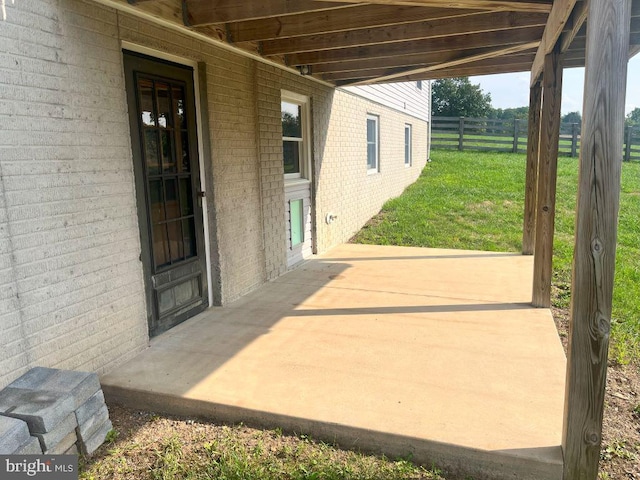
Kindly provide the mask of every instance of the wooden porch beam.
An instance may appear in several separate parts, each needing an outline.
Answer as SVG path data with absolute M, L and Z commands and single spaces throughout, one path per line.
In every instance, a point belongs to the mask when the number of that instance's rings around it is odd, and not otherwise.
M 477 49 L 429 52 L 406 55 L 399 55 L 392 57 L 373 58 L 342 61 L 330 63 L 317 64 L 313 68 L 313 73 L 329 73 L 381 68 L 406 67 L 417 65 L 424 65 L 449 61 L 453 60 L 462 56 L 474 55 L 491 51 L 493 48 L 481 48 Z
M 537 47 L 538 42 L 527 43 L 498 49 L 491 52 L 466 57 L 434 65 L 391 74 L 376 78 L 374 82 L 386 82 L 410 75 L 424 74 L 428 72 L 445 68 L 463 65 L 495 57 L 500 57 Z M 356 82 L 355 85 L 361 85 L 373 82 L 369 80 L 360 82 Z
M 378 68 L 368 69 L 364 69 L 356 71 L 334 72 L 322 75 L 323 79 L 330 81 L 339 80 L 343 80 L 356 77 L 360 79 L 369 78 L 384 78 L 384 76 L 399 73 L 404 73 L 404 75 L 412 75 L 418 66 L 408 67 L 388 67 L 382 66 Z M 482 59 L 472 62 L 470 62 L 471 66 L 480 68 L 501 65 L 524 65 L 526 70 L 532 61 L 535 53 L 528 53 L 523 55 L 515 54 Z M 442 68 L 446 68 L 444 65 L 451 62 L 440 62 L 424 65 L 422 67 L 434 67 L 432 71 L 438 69 L 442 64 Z
M 555 0 L 543 35 L 542 40 L 532 67 L 531 76 L 531 86 L 538 82 L 544 67 L 546 55 L 552 52 L 573 11 L 577 0 Z
M 430 65 L 447 62 L 460 58 L 487 53 L 496 49 L 488 48 L 482 49 L 475 49 L 446 52 L 439 52 L 424 54 L 417 54 L 402 56 L 377 58 L 351 61 L 318 64 L 313 67 L 313 73 L 333 73 L 373 69 L 388 68 L 417 67 Z M 518 57 L 527 61 L 524 57 L 528 57 L 532 60 L 536 49 L 519 52 L 502 58 L 508 59 L 511 64 L 513 58 Z
M 393 80 L 399 82 L 407 82 L 421 80 L 432 80 L 436 79 L 457 77 L 464 76 L 475 76 L 488 75 L 500 73 L 529 72 L 530 68 L 531 62 L 514 64 L 509 64 L 503 65 L 498 62 L 490 66 L 481 67 L 473 66 L 474 64 L 463 65 L 462 67 L 455 67 L 447 69 L 433 71 L 420 75 L 410 75 Z M 574 61 L 569 63 L 563 62 L 567 68 L 584 66 L 584 61 Z
M 232 22 L 305 12 L 318 11 L 340 8 L 349 8 L 355 5 L 341 1 L 334 1 L 328 2 L 313 0 L 269 0 L 253 1 L 231 0 L 183 0 L 183 9 L 186 26 L 193 26 Z
M 576 36 L 578 35 L 587 18 L 588 12 L 588 0 L 584 0 L 576 5 L 570 17 L 571 27 L 569 30 L 562 33 L 562 39 L 561 52 L 563 53 L 568 50 Z
M 462 76 L 489 75 L 495 73 L 508 73 L 528 71 L 530 62 L 520 64 L 499 64 L 483 67 L 470 66 L 464 65 L 461 67 L 455 67 L 448 69 L 438 70 L 432 71 L 422 75 L 414 75 L 401 78 L 396 81 L 410 81 L 458 77 Z
M 481 12 L 481 10 L 474 10 L 447 8 L 424 8 L 407 6 L 374 5 L 358 4 L 351 8 L 347 8 L 305 13 L 296 15 L 286 15 L 242 22 L 234 22 L 227 25 L 230 42 L 258 41 L 281 38 L 312 35 L 356 29 L 379 27 L 430 20 L 458 17 Z
M 558 43 L 555 49 L 545 56 L 543 82 L 543 98 L 541 118 L 540 149 L 537 189 L 534 262 L 532 304 L 536 307 L 550 308 L 551 303 L 551 292 L 553 245 L 556 196 L 557 166 L 561 112 L 561 99 L 563 67 L 561 61 L 560 47 Z
M 583 25 L 573 36 L 574 32 L 568 30 L 563 33 L 561 39 L 563 52 L 570 52 L 576 49 L 584 49 L 586 45 L 586 25 Z M 634 7 L 639 11 L 632 10 L 632 16 L 630 26 L 630 42 L 633 46 L 634 41 L 638 41 L 640 37 L 639 33 L 640 33 L 640 2 L 638 2 L 638 7 Z M 574 15 L 574 17 L 577 11 L 579 15 L 588 15 L 588 12 L 578 11 L 578 7 L 577 5 Z
M 288 65 L 299 65 L 335 62 L 347 60 L 354 60 L 366 58 L 389 57 L 429 52 L 438 52 L 479 48 L 496 47 L 526 43 L 541 37 L 544 27 L 537 26 L 512 30 L 506 30 L 428 39 L 416 40 L 405 42 L 397 42 L 381 45 L 375 45 L 291 54 L 285 56 Z
M 504 62 L 499 61 L 504 58 L 513 58 L 513 56 L 497 57 L 490 64 L 488 60 L 466 64 L 461 66 L 446 68 L 439 70 L 435 70 L 422 74 L 409 75 L 395 79 L 396 82 L 407 82 L 421 80 L 431 80 L 464 76 L 477 76 L 501 73 L 530 72 L 531 60 L 520 63 Z M 351 73 L 351 79 L 335 80 L 335 84 L 341 86 L 347 86 L 366 79 L 360 77 L 356 70 Z M 580 58 L 569 60 L 565 58 L 563 64 L 565 68 L 580 67 L 584 67 L 584 59 Z M 377 79 L 373 79 L 372 83 L 377 83 Z
M 582 133 L 581 139 L 576 228 L 572 283 L 563 438 L 564 462 L 564 479 L 597 480 L 601 445 L 603 412 L 605 394 L 616 250 L 621 168 L 621 154 L 628 56 L 631 0 L 590 0 L 588 23 L 587 41 Z
M 524 220 L 522 252 L 525 256 L 534 254 L 535 236 L 536 208 L 540 144 L 542 95 L 542 87 L 540 81 L 530 88 L 530 99 L 528 121 L 528 133 L 527 152 L 525 197 Z
M 457 67 L 429 72 L 427 74 L 402 77 L 396 81 L 403 81 L 432 80 L 444 78 L 449 78 L 462 76 L 481 75 L 490 75 L 500 73 L 528 72 L 530 68 L 530 62 L 525 64 L 509 65 L 493 65 L 489 67 L 464 67 L 466 68 Z M 347 86 L 360 79 L 357 78 L 357 72 L 354 72 L 353 80 L 335 81 L 336 86 Z
M 441 7 L 445 6 L 453 8 L 477 8 L 489 10 L 523 11 L 548 13 L 551 9 L 551 2 L 548 0 L 514 0 L 510 1 L 506 0 L 456 0 L 452 1 L 432 0 L 348 0 L 356 3 L 371 3 L 395 5 L 407 5 L 437 7 Z M 338 0 L 327 0 L 330 1 L 340 1 Z
M 448 18 L 376 28 L 361 29 L 342 32 L 283 39 L 270 40 L 262 42 L 262 50 L 264 55 L 273 55 L 372 45 L 458 35 L 468 35 L 483 32 L 512 31 L 522 28 L 537 26 L 544 27 L 547 15 L 536 13 L 504 12 L 492 13 L 473 14 L 457 18 Z

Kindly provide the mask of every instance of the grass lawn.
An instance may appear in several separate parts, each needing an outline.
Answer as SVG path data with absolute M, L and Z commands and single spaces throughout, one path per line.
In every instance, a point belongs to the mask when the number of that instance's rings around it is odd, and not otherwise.
M 503 251 L 521 251 L 526 155 L 512 154 L 446 151 L 433 151 L 432 163 L 428 164 L 417 182 L 408 188 L 401 196 L 386 203 L 379 215 L 357 234 L 353 241 L 360 243 Z M 624 163 L 622 170 L 622 186 L 613 310 L 611 359 L 620 363 L 640 360 L 640 163 Z M 553 297 L 554 307 L 565 308 L 569 307 L 578 173 L 578 159 L 561 156 L 558 167 L 556 221 L 554 245 L 554 278 Z
M 232 426 L 218 425 L 205 421 L 131 411 L 115 406 L 109 407 L 114 429 L 94 458 L 84 460 L 80 465 L 79 480 L 301 480 L 446 480 L 436 469 L 426 469 L 403 459 L 388 459 L 341 449 L 321 442 L 316 442 L 303 435 L 297 436 L 287 435 L 278 430 L 261 430 L 239 425 Z

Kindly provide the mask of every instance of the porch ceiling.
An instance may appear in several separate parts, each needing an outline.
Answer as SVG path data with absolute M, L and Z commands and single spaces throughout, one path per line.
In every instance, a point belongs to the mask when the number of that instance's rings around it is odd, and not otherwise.
M 533 70 L 537 76 L 541 70 L 541 60 L 559 38 L 566 53 L 564 67 L 584 66 L 587 10 L 585 2 L 573 0 L 462 0 L 451 1 L 431 0 L 263 0 L 257 1 L 221 0 L 129 0 L 135 7 L 173 22 L 183 22 L 186 27 L 218 40 L 298 70 L 338 86 L 346 85 L 420 80 Z M 640 49 L 640 0 L 633 0 L 630 57 Z

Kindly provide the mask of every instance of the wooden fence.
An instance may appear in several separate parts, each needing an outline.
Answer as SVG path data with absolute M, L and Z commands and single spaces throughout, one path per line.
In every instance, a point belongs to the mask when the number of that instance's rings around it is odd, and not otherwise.
M 528 121 L 518 119 L 502 120 L 482 118 L 448 117 L 432 117 L 432 149 L 449 149 L 522 153 L 526 153 L 528 128 Z M 575 157 L 579 155 L 580 141 L 580 123 L 561 124 L 560 134 L 559 153 L 563 155 Z M 640 128 L 626 127 L 623 147 L 621 153 L 624 161 L 640 160 Z

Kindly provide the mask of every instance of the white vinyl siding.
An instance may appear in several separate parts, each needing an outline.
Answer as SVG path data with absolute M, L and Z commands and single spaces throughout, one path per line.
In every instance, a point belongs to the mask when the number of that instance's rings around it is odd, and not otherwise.
M 392 83 L 376 85 L 369 85 L 349 87 L 343 87 L 344 90 L 380 104 L 410 115 L 425 121 L 430 121 L 430 81 L 423 81 L 420 90 L 415 82 Z

